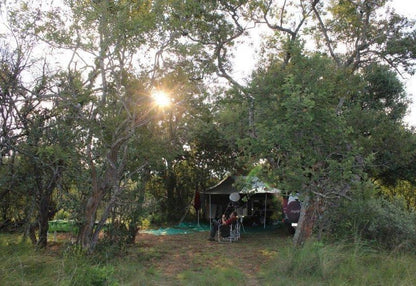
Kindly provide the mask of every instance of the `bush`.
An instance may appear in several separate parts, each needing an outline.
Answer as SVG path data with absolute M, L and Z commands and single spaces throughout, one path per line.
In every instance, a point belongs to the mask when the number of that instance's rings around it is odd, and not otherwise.
M 69 212 L 62 209 L 60 209 L 55 215 L 55 220 L 69 220 L 71 216 L 71 214 Z
M 365 200 L 354 200 L 343 203 L 339 208 L 335 208 L 326 215 L 331 217 L 329 228 L 332 237 L 339 239 L 359 239 L 374 243 L 381 248 L 389 250 L 395 250 L 414 251 L 416 244 L 416 214 L 406 209 L 405 205 L 402 200 L 397 199 L 390 201 L 380 198 L 373 198 Z

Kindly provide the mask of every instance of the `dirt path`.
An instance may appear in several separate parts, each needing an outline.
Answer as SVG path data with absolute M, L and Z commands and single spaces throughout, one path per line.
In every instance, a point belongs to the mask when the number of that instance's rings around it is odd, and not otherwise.
M 174 278 L 179 274 L 187 270 L 194 271 L 208 267 L 212 268 L 219 267 L 225 267 L 233 265 L 239 269 L 245 276 L 247 285 L 259 285 L 257 278 L 260 267 L 279 251 L 279 246 L 290 243 L 290 238 L 285 231 L 279 230 L 273 232 L 253 233 L 244 233 L 239 241 L 231 243 L 221 243 L 208 241 L 208 232 L 201 232 L 192 234 L 182 235 L 157 236 L 149 234 L 139 234 L 137 238 L 137 246 L 148 255 L 153 265 L 166 276 Z

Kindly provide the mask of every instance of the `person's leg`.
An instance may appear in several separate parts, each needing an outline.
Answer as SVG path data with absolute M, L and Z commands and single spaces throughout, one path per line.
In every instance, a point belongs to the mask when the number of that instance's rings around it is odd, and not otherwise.
M 213 220 L 212 225 L 210 231 L 210 239 L 214 239 L 215 237 L 215 235 L 218 229 L 219 224 L 217 220 Z
M 229 237 L 230 235 L 230 226 L 228 225 L 222 225 L 219 227 L 220 235 L 223 237 Z

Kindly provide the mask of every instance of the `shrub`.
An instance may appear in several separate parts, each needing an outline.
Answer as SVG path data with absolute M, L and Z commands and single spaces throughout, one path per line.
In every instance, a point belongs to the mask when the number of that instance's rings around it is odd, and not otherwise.
M 402 200 L 394 199 L 392 202 L 382 198 L 371 198 L 364 200 L 355 200 L 343 202 L 341 206 L 330 211 L 326 215 L 332 217 L 328 226 L 329 233 L 331 234 L 331 238 L 344 239 L 360 239 L 371 242 L 384 249 L 395 250 L 414 251 L 416 244 L 416 215 L 414 212 L 407 210 Z
M 55 215 L 55 220 L 69 220 L 71 216 L 71 214 L 69 212 L 62 209 L 60 209 Z

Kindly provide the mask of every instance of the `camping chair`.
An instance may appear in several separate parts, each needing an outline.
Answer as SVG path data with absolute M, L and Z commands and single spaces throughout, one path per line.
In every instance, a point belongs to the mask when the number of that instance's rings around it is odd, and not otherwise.
M 219 225 L 219 228 L 217 232 L 218 238 L 218 242 L 233 242 L 239 240 L 240 236 L 240 223 L 238 219 L 236 221 L 229 225 Z

